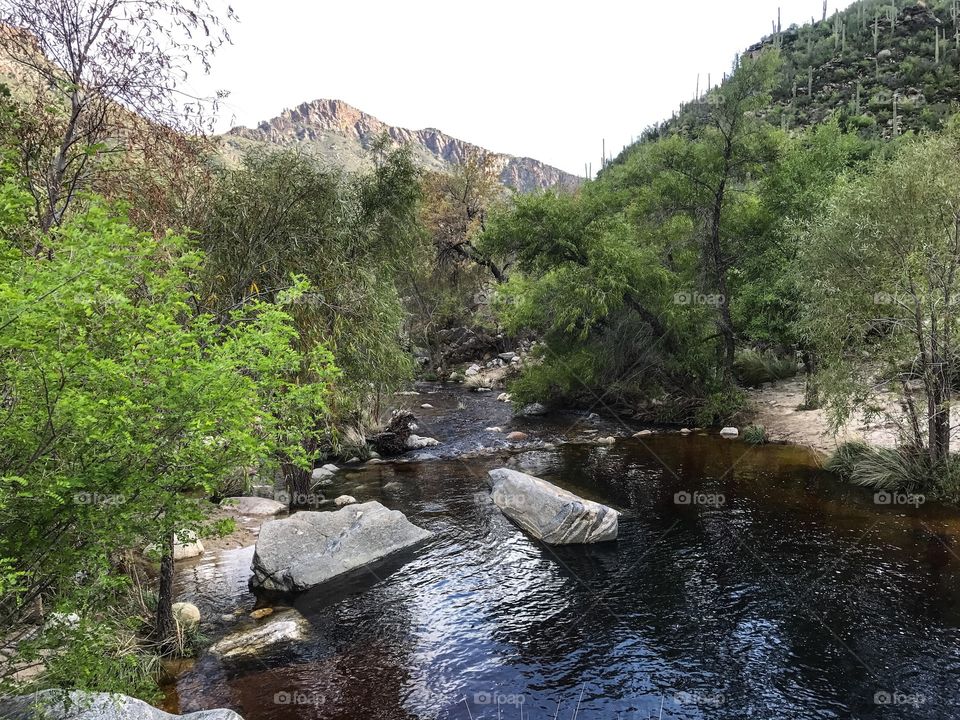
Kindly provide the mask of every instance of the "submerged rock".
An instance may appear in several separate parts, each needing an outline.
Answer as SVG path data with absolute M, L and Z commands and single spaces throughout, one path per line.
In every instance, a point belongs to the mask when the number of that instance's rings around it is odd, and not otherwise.
M 244 720 L 241 716 L 231 710 L 225 709 L 208 710 L 180 715 L 169 714 L 140 700 L 119 694 L 75 691 L 44 690 L 34 694 L 0 699 L 0 716 L 6 720 L 177 720 Z
M 268 621 L 226 636 L 209 648 L 210 653 L 219 658 L 226 659 L 254 656 L 261 654 L 275 645 L 301 640 L 306 636 L 310 628 L 309 622 L 295 610 L 273 614 Z
M 511 519 L 523 529 L 548 544 L 569 544 L 592 543 L 617 539 L 619 512 L 604 505 L 581 498 L 570 492 L 534 476 L 506 468 L 498 468 L 488 472 L 492 482 L 492 497 L 495 504 Z
M 285 592 L 305 590 L 337 576 L 378 560 L 429 538 L 433 534 L 414 525 L 400 511 L 392 511 L 375 501 L 345 507 L 333 512 L 299 512 L 288 518 L 267 523 L 262 527 L 257 541 L 252 567 L 254 574 L 250 584 L 264 589 Z

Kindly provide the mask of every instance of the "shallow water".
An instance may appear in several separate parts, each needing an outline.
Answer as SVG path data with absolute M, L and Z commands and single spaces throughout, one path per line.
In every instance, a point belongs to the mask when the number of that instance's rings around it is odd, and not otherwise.
M 435 460 L 378 466 L 340 473 L 330 493 L 379 500 L 437 535 L 425 546 L 329 587 L 303 595 L 293 603 L 314 626 L 310 640 L 242 665 L 225 666 L 207 655 L 181 674 L 171 695 L 171 708 L 183 712 L 218 706 L 233 707 L 248 720 L 299 718 L 610 718 L 960 718 L 960 566 L 957 511 L 947 508 L 877 505 L 871 492 L 841 485 L 816 469 L 816 460 L 803 449 L 784 446 L 752 447 L 712 436 L 668 434 L 601 447 L 577 444 L 463 459 L 442 456 L 473 448 L 484 425 L 509 425 L 509 411 L 494 399 L 443 390 L 405 400 L 437 405 L 423 415 L 424 432 L 444 440 Z M 552 548 L 537 543 L 516 528 L 490 503 L 485 470 L 508 463 L 623 510 L 618 541 L 597 546 Z M 199 602 L 207 618 L 255 604 L 246 588 L 251 550 L 238 550 L 184 569 L 179 576 L 181 595 Z M 618 427 L 569 417 L 514 422 L 536 439 L 582 438 L 590 428 L 607 435 Z M 502 437 L 489 432 L 479 442 L 503 445 Z M 228 625 L 212 623 L 214 635 Z

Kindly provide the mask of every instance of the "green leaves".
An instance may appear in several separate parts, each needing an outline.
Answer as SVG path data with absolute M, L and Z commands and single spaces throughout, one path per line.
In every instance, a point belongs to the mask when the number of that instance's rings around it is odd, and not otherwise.
M 321 344 L 305 349 L 288 307 L 311 288 L 305 280 L 294 278 L 279 303 L 256 299 L 221 318 L 195 311 L 199 256 L 181 236 L 152 237 L 137 231 L 103 204 L 94 203 L 45 239 L 46 251 L 38 256 L 18 250 L 8 239 L 0 242 L 0 499 L 0 625 L 9 626 L 39 593 L 71 607 L 87 606 L 98 613 L 96 600 L 81 596 L 89 590 L 113 592 L 105 580 L 123 576 L 116 564 L 122 551 L 161 541 L 171 533 L 203 529 L 207 497 L 226 474 L 269 457 L 292 458 L 300 466 L 309 468 L 314 459 L 303 440 L 324 428 L 331 385 L 339 375 L 331 355 Z M 0 238 L 17 234 L 22 213 L 0 214 Z M 17 208 L 20 200 L 14 187 L 1 186 L 0 207 Z M 77 573 L 95 568 L 96 585 L 77 584 Z

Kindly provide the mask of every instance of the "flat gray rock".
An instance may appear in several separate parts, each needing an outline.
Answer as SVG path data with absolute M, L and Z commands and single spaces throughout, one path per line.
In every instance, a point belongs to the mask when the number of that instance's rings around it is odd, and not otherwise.
M 254 575 L 251 582 L 254 587 L 283 592 L 302 591 L 342 574 L 376 561 L 431 537 L 432 533 L 413 525 L 400 511 L 391 511 L 377 501 L 346 506 L 334 512 L 303 511 L 288 518 L 265 523 L 262 527 L 257 541 L 252 567 Z
M 34 694 L 0 699 L 0 718 L 7 720 L 244 720 L 241 716 L 231 710 L 225 709 L 208 710 L 181 715 L 171 715 L 140 700 L 119 694 L 72 691 L 45 690 Z
M 243 515 L 271 516 L 285 512 L 289 508 L 285 504 L 278 501 L 267 498 L 248 496 L 225 498 L 221 503 L 222 507 L 233 510 Z
M 581 544 L 615 540 L 618 533 L 618 512 L 607 506 L 581 498 L 566 490 L 534 476 L 506 468 L 499 468 L 490 471 L 493 501 L 509 518 L 530 534 L 548 544 Z

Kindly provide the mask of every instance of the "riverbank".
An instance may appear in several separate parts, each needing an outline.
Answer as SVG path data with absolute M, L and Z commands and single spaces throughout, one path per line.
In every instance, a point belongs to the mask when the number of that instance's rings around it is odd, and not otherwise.
M 822 409 L 802 409 L 805 395 L 805 385 L 803 377 L 795 377 L 747 391 L 747 405 L 742 414 L 741 428 L 747 425 L 764 426 L 770 440 L 806 446 L 827 457 L 841 444 L 850 441 L 862 441 L 875 446 L 893 448 L 897 441 L 897 431 L 895 422 L 878 420 L 868 421 L 861 413 L 856 415 L 835 434 L 830 430 L 826 412 Z M 900 412 L 893 399 L 888 398 L 884 410 L 891 417 L 897 417 Z

